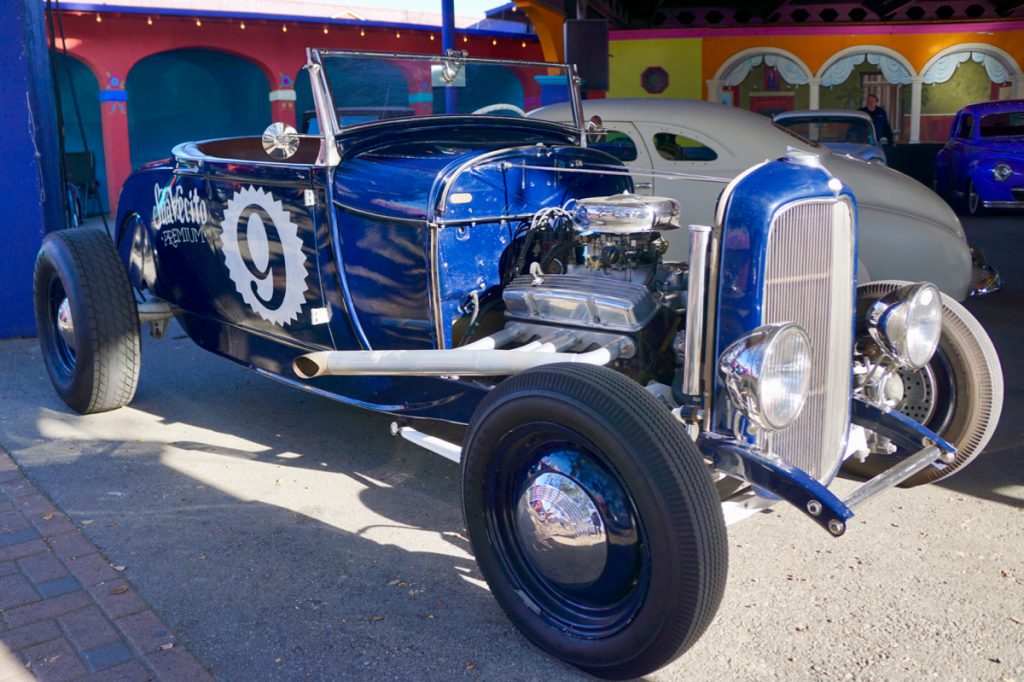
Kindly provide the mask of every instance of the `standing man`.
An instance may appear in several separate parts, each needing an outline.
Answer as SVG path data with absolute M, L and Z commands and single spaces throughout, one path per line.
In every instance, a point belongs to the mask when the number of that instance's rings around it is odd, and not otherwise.
M 877 135 L 881 138 L 886 138 L 889 144 L 895 146 L 896 142 L 886 111 L 883 107 L 878 106 L 878 97 L 873 94 L 868 94 L 866 100 L 866 106 L 859 110 L 868 113 L 872 119 Z

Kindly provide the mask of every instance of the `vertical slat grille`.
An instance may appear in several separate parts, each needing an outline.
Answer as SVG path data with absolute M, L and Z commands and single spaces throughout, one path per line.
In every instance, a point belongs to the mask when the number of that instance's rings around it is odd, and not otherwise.
M 831 477 L 844 447 L 849 413 L 852 309 L 853 251 L 852 217 L 849 205 L 842 201 L 819 201 L 800 202 L 785 208 L 776 215 L 770 228 L 766 258 L 763 322 L 767 324 L 794 322 L 803 327 L 811 340 L 813 364 L 809 396 L 800 416 L 787 430 L 772 434 L 769 442 L 772 452 L 817 478 Z

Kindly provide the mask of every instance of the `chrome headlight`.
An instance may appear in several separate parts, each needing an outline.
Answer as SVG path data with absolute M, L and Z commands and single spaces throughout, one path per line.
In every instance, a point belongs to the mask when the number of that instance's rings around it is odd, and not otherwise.
M 942 310 L 941 295 L 936 287 L 928 282 L 906 286 L 894 291 L 872 304 L 867 313 L 867 322 L 869 334 L 886 352 L 906 368 L 921 368 L 929 362 L 937 347 L 942 327 Z
M 995 180 L 1002 182 L 1010 178 L 1012 174 L 1012 169 L 1007 163 L 999 163 L 993 168 L 992 173 Z
M 721 355 L 718 368 L 733 403 L 748 419 L 761 428 L 776 431 L 784 429 L 794 422 L 802 410 L 809 388 L 812 363 L 810 341 L 803 329 L 797 325 L 791 324 L 768 325 L 757 328 L 730 345 Z

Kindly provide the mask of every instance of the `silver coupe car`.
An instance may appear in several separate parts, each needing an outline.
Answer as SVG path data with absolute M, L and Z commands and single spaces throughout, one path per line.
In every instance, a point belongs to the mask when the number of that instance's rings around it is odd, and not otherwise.
M 857 199 L 861 238 L 859 249 L 859 281 L 884 280 L 932 281 L 951 298 L 962 300 L 977 290 L 994 287 L 991 272 L 976 278 L 972 254 L 957 216 L 934 191 L 898 171 L 838 154 L 774 123 L 767 117 L 737 108 L 695 100 L 648 99 L 600 99 L 584 101 L 584 113 L 594 127 L 587 142 L 621 159 L 633 173 L 636 193 L 675 198 L 685 207 L 690 223 L 712 224 L 716 203 L 724 187 L 748 168 L 767 159 L 778 158 L 792 148 L 806 153 L 851 187 Z M 567 102 L 532 111 L 529 116 L 558 121 L 571 121 L 572 113 Z M 668 259 L 685 260 L 688 235 L 684 228 L 670 238 Z

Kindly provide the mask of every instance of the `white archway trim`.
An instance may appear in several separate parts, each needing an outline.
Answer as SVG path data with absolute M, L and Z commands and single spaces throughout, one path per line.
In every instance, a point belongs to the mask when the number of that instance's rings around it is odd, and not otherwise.
M 876 54 L 888 57 L 896 62 L 908 72 L 912 78 L 918 75 L 909 61 L 900 53 L 890 48 L 878 45 L 865 44 L 848 47 L 837 52 L 824 62 L 816 74 L 816 78 L 822 79 L 828 70 L 838 61 L 850 56 Z
M 763 58 L 769 55 L 783 58 L 795 64 L 807 79 L 805 83 L 813 77 L 812 72 L 800 58 L 791 52 L 783 49 L 765 46 L 745 49 L 733 55 L 724 62 L 716 72 L 713 80 L 724 82 L 736 68 L 740 68 L 752 58 L 759 57 Z
M 1007 73 L 1006 79 L 1013 83 L 1021 81 L 1024 76 L 1020 66 L 1012 56 L 1000 48 L 990 44 L 982 43 L 962 43 L 945 48 L 932 57 L 925 65 L 921 72 L 927 83 L 929 74 L 933 69 L 937 70 L 949 65 L 952 61 L 950 57 L 957 55 L 956 66 L 973 54 L 980 54 L 993 59 L 1003 66 Z M 993 72 L 990 66 L 987 62 L 985 65 L 990 79 L 1001 74 Z M 967 55 L 961 59 L 960 55 Z M 943 79 L 935 82 L 944 82 Z

